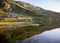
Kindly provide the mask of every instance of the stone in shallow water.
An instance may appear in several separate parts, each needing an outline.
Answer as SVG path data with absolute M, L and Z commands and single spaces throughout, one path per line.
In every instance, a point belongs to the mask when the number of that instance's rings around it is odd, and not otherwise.
M 22 43 L 60 43 L 60 28 L 56 28 L 56 29 L 51 30 L 43 32 L 43 33 L 33 36 L 24 40 Z

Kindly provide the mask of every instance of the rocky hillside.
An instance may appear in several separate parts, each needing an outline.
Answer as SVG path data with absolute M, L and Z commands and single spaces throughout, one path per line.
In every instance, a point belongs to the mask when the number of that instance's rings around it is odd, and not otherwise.
M 31 16 L 32 18 L 32 22 L 38 23 L 41 24 L 39 23 L 44 23 L 45 21 L 46 25 L 48 23 L 49 24 L 53 24 L 51 23 L 55 24 L 55 23 L 59 24 L 60 22 L 59 23 L 60 19 L 60 13 L 55 12 L 43 9 L 43 8 L 37 6 L 31 5 L 31 4 L 19 1 L 15 2 L 17 3 L 25 8 L 26 8 L 26 9 L 21 8 L 13 4 L 11 7 L 12 8 L 12 12 L 18 15 L 19 14 L 21 16 Z M 28 10 L 26 10 L 27 8 Z

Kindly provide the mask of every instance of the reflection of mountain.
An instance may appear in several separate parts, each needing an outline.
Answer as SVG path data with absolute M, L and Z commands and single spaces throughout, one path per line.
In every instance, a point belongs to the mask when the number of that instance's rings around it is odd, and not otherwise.
M 42 33 L 31 37 L 24 40 L 23 43 L 58 43 L 56 42 L 60 43 L 60 28 L 58 28 L 48 31 L 46 31 Z M 20 42 L 20 41 L 19 40 L 19 42 Z

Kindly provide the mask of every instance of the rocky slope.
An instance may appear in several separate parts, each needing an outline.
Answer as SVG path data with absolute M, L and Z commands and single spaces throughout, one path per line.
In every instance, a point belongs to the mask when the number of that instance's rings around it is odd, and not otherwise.
M 59 21 L 60 21 L 60 13 L 54 12 L 53 11 L 46 10 L 40 7 L 35 6 L 28 3 L 22 2 L 20 1 L 15 2 L 24 7 L 24 8 L 26 8 L 26 9 L 23 9 L 13 4 L 13 6 L 12 6 L 12 12 L 16 13 L 18 15 L 19 14 L 20 16 L 31 16 L 32 17 L 32 21 L 36 23 L 41 23 L 42 22 L 44 23 L 45 22 L 47 24 L 46 22 L 50 23 L 51 25 L 53 22 L 54 24 L 56 23 L 59 24 Z M 28 9 L 27 11 L 26 9 Z M 44 21 L 44 22 L 43 21 Z

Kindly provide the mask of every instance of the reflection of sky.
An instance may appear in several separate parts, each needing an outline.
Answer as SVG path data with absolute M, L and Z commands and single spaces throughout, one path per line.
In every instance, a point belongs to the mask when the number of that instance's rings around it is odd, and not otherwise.
M 58 29 L 49 30 L 51 31 L 46 31 L 40 34 L 34 36 L 30 38 L 24 40 L 23 43 L 60 43 L 60 28 L 56 28 Z
M 42 7 L 42 8 L 54 11 L 60 12 L 60 0 L 21 0 L 31 4 Z

